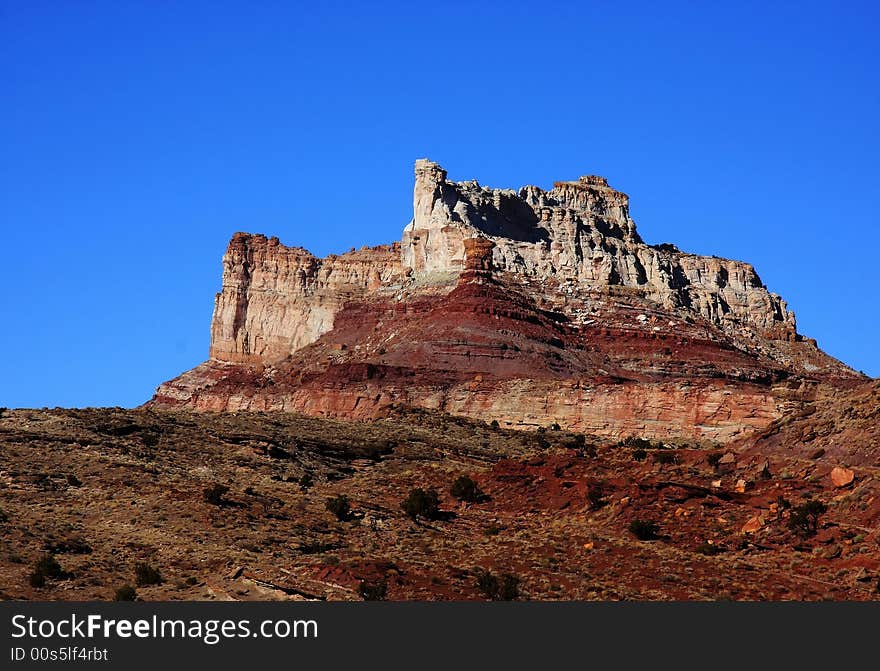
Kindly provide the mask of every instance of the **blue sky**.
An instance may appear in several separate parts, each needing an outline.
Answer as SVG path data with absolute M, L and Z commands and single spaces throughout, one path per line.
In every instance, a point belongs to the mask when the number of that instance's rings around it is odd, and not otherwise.
M 598 173 L 631 196 L 632 213 L 648 243 L 673 242 L 684 250 L 747 260 L 798 315 L 799 330 L 853 367 L 880 376 L 880 305 L 876 294 L 880 227 L 880 137 L 880 10 L 869 2 L 591 3 L 418 3 L 168 2 L 55 2 L 0 0 L 0 219 L 3 235 L 0 406 L 135 405 L 149 398 L 157 384 L 206 359 L 214 293 L 220 289 L 221 254 L 234 231 L 263 232 L 320 254 L 395 240 L 411 215 L 412 161 L 421 156 L 443 163 L 451 177 L 511 188 Z

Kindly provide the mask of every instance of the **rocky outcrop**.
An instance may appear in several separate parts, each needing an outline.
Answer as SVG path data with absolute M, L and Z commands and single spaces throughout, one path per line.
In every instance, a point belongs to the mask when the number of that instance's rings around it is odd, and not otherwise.
M 649 246 L 642 241 L 630 216 L 627 195 L 611 188 L 603 177 L 585 176 L 574 182 L 557 182 L 550 192 L 531 185 L 516 191 L 483 187 L 475 181 L 455 183 L 446 180 L 446 170 L 427 160 L 416 161 L 413 219 L 403 234 L 403 264 L 418 276 L 463 269 L 465 239 L 483 235 L 495 241 L 494 262 L 497 269 L 530 277 L 551 278 L 570 283 L 575 292 L 607 286 L 621 286 L 638 290 L 649 300 L 671 309 L 684 308 L 726 328 L 756 327 L 767 337 L 789 339 L 796 334 L 795 317 L 780 297 L 767 291 L 751 264 L 730 260 L 682 253 L 671 245 Z
M 162 386 L 155 400 L 160 407 L 182 407 L 202 411 L 285 411 L 324 417 L 367 420 L 383 417 L 401 407 L 418 407 L 486 421 L 495 420 L 504 428 L 529 429 L 559 425 L 569 430 L 619 439 L 631 436 L 726 441 L 765 427 L 793 406 L 780 389 L 754 384 L 707 380 L 684 384 L 679 380 L 644 382 L 612 380 L 557 380 L 522 378 L 501 380 L 477 373 L 467 380 L 426 370 L 370 365 L 333 367 L 291 385 L 275 382 L 269 386 L 262 371 L 231 370 L 229 365 L 208 362 Z
M 576 430 L 612 436 L 685 437 L 727 440 L 765 427 L 825 384 L 847 384 L 861 377 L 796 333 L 794 316 L 779 297 L 767 291 L 750 265 L 736 261 L 685 254 L 671 245 L 649 246 L 642 241 L 628 212 L 628 197 L 595 175 L 556 184 L 549 192 L 530 185 L 518 191 L 482 188 L 477 182 L 451 182 L 437 163 L 417 161 L 413 219 L 405 229 L 402 242 L 319 259 L 302 249 L 285 247 L 275 238 L 237 233 L 224 257 L 222 290 L 217 296 L 212 328 L 211 360 L 160 387 L 150 404 L 156 407 L 207 410 L 282 410 L 337 417 L 377 418 L 397 406 L 415 406 L 501 422 L 514 427 L 561 425 Z
M 234 362 L 257 362 L 281 359 L 313 341 L 332 328 L 335 315 L 346 302 L 363 298 L 402 279 L 399 245 L 363 249 L 324 259 L 317 258 L 304 249 L 283 246 L 275 237 L 235 233 L 223 258 L 222 291 L 216 295 L 212 324 L 210 356 L 215 359 Z

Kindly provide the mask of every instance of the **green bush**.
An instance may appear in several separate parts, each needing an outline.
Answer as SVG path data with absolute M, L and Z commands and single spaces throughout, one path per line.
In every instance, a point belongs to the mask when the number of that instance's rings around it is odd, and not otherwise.
M 810 500 L 803 504 L 792 509 L 790 515 L 788 525 L 791 530 L 799 536 L 806 538 L 815 535 L 817 531 L 819 517 L 827 511 L 827 506 L 819 500 Z
M 655 521 L 641 520 L 633 520 L 628 527 L 629 531 L 633 534 L 640 540 L 644 541 L 657 540 L 659 537 L 659 526 Z
M 475 481 L 469 477 L 462 475 L 455 480 L 452 486 L 451 491 L 452 496 L 459 500 L 469 502 L 478 502 L 484 498 L 484 495 Z
M 144 562 L 136 564 L 135 569 L 135 582 L 137 586 L 144 586 L 160 584 L 164 581 L 159 571 L 149 564 Z
M 29 583 L 32 587 L 36 588 L 40 588 L 44 587 L 46 583 L 46 579 L 44 575 L 38 571 L 33 571 L 29 577 Z
M 135 588 L 128 584 L 126 584 L 116 589 L 114 596 L 114 601 L 135 601 L 137 596 Z
M 350 505 L 348 497 L 343 494 L 338 495 L 338 496 L 326 499 L 325 508 L 330 512 L 340 521 L 345 521 L 349 519 L 350 515 Z
M 646 450 L 642 448 L 637 448 L 632 451 L 632 458 L 636 461 L 640 462 L 646 459 L 648 454 Z
M 493 419 L 490 424 L 491 429 L 499 429 L 500 427 L 498 420 Z
M 401 507 L 411 519 L 415 521 L 419 517 L 430 520 L 437 519 L 440 513 L 439 508 L 439 496 L 435 489 L 432 488 L 427 490 L 420 488 L 415 488 L 410 493 L 406 499 L 401 503 Z

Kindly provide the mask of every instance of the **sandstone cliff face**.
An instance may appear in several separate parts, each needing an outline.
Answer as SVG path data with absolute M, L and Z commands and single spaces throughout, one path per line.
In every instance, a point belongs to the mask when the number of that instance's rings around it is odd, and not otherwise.
M 332 328 L 335 314 L 347 301 L 360 299 L 402 279 L 399 245 L 366 249 L 324 259 L 317 258 L 304 249 L 285 247 L 275 238 L 236 232 L 223 259 L 222 291 L 216 296 L 212 323 L 210 357 L 233 362 L 257 362 L 281 359 L 313 341 Z
M 738 261 L 682 253 L 671 246 L 651 247 L 642 242 L 629 215 L 628 196 L 609 187 L 605 178 L 587 175 L 574 182 L 557 182 L 550 192 L 530 185 L 518 191 L 482 187 L 476 182 L 449 183 L 442 167 L 425 159 L 417 161 L 413 219 L 403 233 L 403 263 L 418 275 L 461 270 L 464 257 L 463 240 L 476 236 L 488 236 L 496 243 L 494 264 L 499 271 L 570 282 L 574 292 L 609 286 L 622 286 L 640 290 L 646 298 L 668 308 L 685 308 L 715 323 L 733 329 L 749 326 L 760 328 L 764 335 L 776 338 L 793 338 L 796 332 L 795 318 L 780 297 L 767 291 L 752 266 Z
M 279 410 L 348 418 L 377 418 L 396 406 L 418 406 L 521 427 L 560 425 L 575 430 L 610 436 L 682 437 L 727 440 L 764 427 L 816 392 L 817 385 L 849 385 L 860 376 L 796 333 L 794 317 L 779 297 L 766 291 L 751 266 L 735 261 L 684 254 L 670 245 L 652 247 L 642 242 L 628 213 L 628 198 L 595 175 L 557 184 L 549 191 L 527 186 L 518 192 L 480 187 L 476 182 L 450 183 L 439 165 L 423 160 L 416 163 L 413 217 L 400 243 L 319 259 L 302 249 L 285 247 L 275 238 L 240 233 L 235 235 L 224 258 L 222 291 L 218 294 L 212 326 L 211 360 L 160 386 L 151 403 L 154 407 L 208 410 Z

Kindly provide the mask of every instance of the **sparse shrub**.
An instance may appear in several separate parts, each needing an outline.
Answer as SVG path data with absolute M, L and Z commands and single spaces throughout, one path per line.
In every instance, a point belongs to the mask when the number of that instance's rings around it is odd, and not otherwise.
M 387 593 L 387 581 L 383 579 L 378 581 L 372 581 L 362 580 L 359 585 L 358 590 L 361 597 L 366 601 L 385 601 Z
M 476 573 L 476 586 L 485 597 L 491 600 L 504 601 L 511 601 L 519 598 L 519 589 L 520 579 L 512 574 L 506 573 L 496 576 L 487 570 L 479 569 Z
M 639 462 L 644 461 L 647 457 L 647 451 L 643 448 L 637 448 L 632 451 L 632 457 L 635 461 Z
M 229 487 L 225 485 L 217 483 L 203 490 L 203 495 L 204 501 L 212 505 L 219 506 L 225 506 L 228 502 L 225 496 L 229 491 Z
M 451 491 L 452 496 L 459 500 L 469 502 L 480 502 L 485 496 L 475 481 L 468 476 L 462 475 L 455 480 L 452 486 Z
M 549 441 L 545 438 L 542 431 L 538 431 L 535 435 L 534 441 L 537 449 L 548 449 L 551 445 Z
M 44 577 L 52 579 L 64 577 L 64 573 L 59 563 L 52 554 L 46 554 L 39 559 L 35 565 L 35 572 L 41 573 Z
M 555 423 L 551 424 L 550 429 L 552 431 L 560 431 L 561 427 L 558 423 L 554 422 Z
M 341 494 L 326 500 L 325 507 L 330 512 L 340 521 L 345 521 L 349 519 L 350 515 L 350 505 L 348 497 L 343 494 Z
M 114 601 L 127 602 L 136 601 L 136 590 L 133 586 L 126 584 L 115 590 Z
M 321 554 L 339 549 L 341 545 L 335 542 L 307 542 L 299 545 L 299 551 L 304 554 Z
M 82 484 L 81 480 L 79 480 L 77 476 L 73 474 L 68 474 L 66 477 L 68 485 L 72 487 L 80 487 Z
M 60 565 L 52 554 L 45 554 L 35 563 L 33 572 L 29 575 L 29 582 L 32 587 L 37 588 L 41 588 L 45 586 L 47 579 L 55 579 L 64 577 L 66 575 Z
M 646 541 L 657 540 L 659 537 L 659 526 L 655 521 L 641 520 L 633 520 L 628 527 L 629 531 L 636 536 L 639 540 Z
M 713 452 L 707 456 L 707 462 L 713 469 L 717 469 L 720 461 L 723 455 L 721 452 Z
M 137 586 L 146 586 L 160 584 L 164 581 L 159 571 L 148 563 L 143 562 L 137 564 L 135 567 L 135 582 Z
M 723 549 L 719 545 L 712 543 L 705 542 L 698 546 L 695 550 L 697 553 L 708 556 L 713 556 L 722 553 Z
M 590 458 L 596 458 L 598 453 L 597 449 L 595 445 L 590 444 L 577 448 L 578 454 L 583 457 Z
M 792 509 L 788 524 L 789 528 L 798 535 L 805 538 L 815 535 L 817 531 L 819 517 L 827 511 L 827 506 L 819 500 L 810 500 L 803 504 Z
M 494 523 L 492 523 L 484 529 L 484 536 L 494 536 L 499 534 L 504 528 Z
M 493 429 L 499 429 L 500 427 L 498 420 L 494 419 L 490 422 L 490 427 Z
M 476 578 L 476 585 L 480 592 L 489 599 L 493 599 L 499 590 L 499 583 L 497 577 L 487 570 L 481 569 L 477 571 Z
M 647 450 L 653 447 L 651 441 L 634 436 L 630 436 L 618 443 L 619 446 L 628 447 L 635 449 Z
M 0 509 L 0 523 L 4 523 L 8 521 L 9 520 L 9 516 L 8 515 L 4 510 Z
M 46 551 L 52 554 L 88 554 L 92 553 L 92 548 L 84 539 L 77 537 L 70 537 L 58 541 L 46 543 Z
M 588 490 L 587 496 L 591 510 L 597 510 L 601 508 L 606 504 L 604 500 L 605 494 L 604 487 L 600 484 L 591 485 Z
M 299 480 L 299 484 L 302 489 L 306 490 L 312 487 L 314 483 L 314 480 L 312 475 L 308 473 L 304 473 Z
M 790 502 L 785 498 L 781 495 L 779 495 L 776 502 L 780 509 L 790 509 L 792 506 Z
M 401 503 L 401 507 L 411 519 L 415 521 L 419 517 L 430 520 L 439 518 L 439 497 L 437 492 L 433 488 L 426 490 L 419 488 L 415 488 L 410 493 L 406 499 Z
M 512 574 L 505 573 L 501 575 L 500 586 L 499 600 L 510 601 L 517 599 L 519 596 L 519 587 L 520 579 Z
M 678 456 L 672 452 L 666 451 L 662 451 L 660 452 L 655 452 L 653 455 L 653 459 L 654 463 L 662 465 L 674 464 L 678 463 Z

